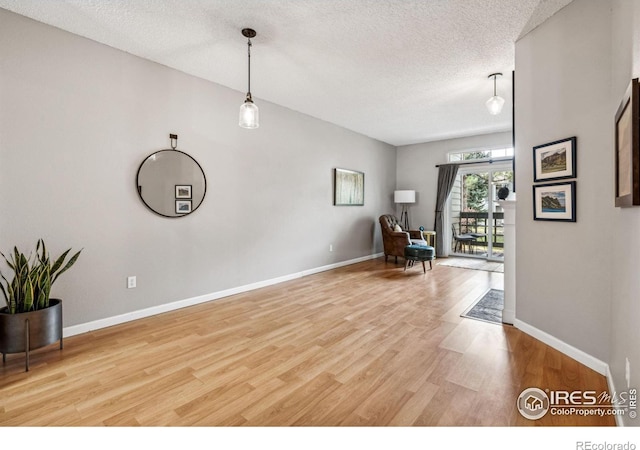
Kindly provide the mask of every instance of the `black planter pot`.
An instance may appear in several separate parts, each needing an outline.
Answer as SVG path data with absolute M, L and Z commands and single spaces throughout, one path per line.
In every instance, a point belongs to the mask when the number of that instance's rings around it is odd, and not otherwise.
M 6 354 L 25 352 L 25 369 L 29 371 L 29 352 L 59 341 L 61 350 L 63 348 L 62 325 L 62 301 L 58 299 L 50 299 L 50 307 L 40 310 L 9 315 L 7 306 L 0 309 L 0 352 L 3 356 L 3 364 L 6 360 Z

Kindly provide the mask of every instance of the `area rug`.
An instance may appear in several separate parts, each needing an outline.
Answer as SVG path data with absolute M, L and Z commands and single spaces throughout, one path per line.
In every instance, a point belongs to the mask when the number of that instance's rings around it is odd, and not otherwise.
M 499 272 L 504 273 L 504 264 L 500 262 L 488 261 L 482 259 L 470 258 L 461 258 L 449 257 L 437 262 L 438 265 L 461 268 L 476 270 L 481 270 L 493 272 Z
M 493 323 L 502 324 L 502 313 L 504 306 L 504 290 L 490 289 L 469 308 L 461 314 L 461 317 L 465 317 Z

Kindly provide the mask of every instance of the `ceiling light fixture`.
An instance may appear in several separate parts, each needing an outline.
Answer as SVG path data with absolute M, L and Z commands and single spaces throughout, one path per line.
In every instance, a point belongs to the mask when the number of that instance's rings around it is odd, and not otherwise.
M 250 83 L 251 78 L 250 71 L 251 45 L 252 47 L 251 38 L 255 38 L 256 32 L 252 29 L 246 28 L 242 30 L 242 35 L 248 39 L 247 45 L 248 49 L 248 88 L 245 101 L 240 107 L 239 120 L 239 126 L 243 128 L 253 129 L 259 127 L 259 111 L 257 106 L 253 102 L 251 94 Z
M 494 73 L 488 76 L 489 78 L 493 77 L 494 85 L 494 96 L 487 100 L 486 106 L 490 114 L 495 115 L 500 114 L 505 101 L 504 99 L 496 94 L 496 76 L 502 76 L 502 73 Z

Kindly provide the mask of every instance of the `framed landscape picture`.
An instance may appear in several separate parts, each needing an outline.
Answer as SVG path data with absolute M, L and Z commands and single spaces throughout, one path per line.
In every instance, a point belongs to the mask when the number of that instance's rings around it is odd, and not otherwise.
M 191 199 L 192 197 L 192 185 L 175 185 L 175 198 L 178 199 Z
M 533 198 L 534 220 L 576 222 L 576 181 L 557 183 L 533 186 Z
M 576 177 L 576 147 L 577 141 L 575 136 L 569 138 L 533 147 L 534 169 L 534 182 L 545 181 Z
M 335 168 L 334 171 L 334 205 L 339 206 L 360 206 L 364 205 L 364 173 L 362 172 L 351 170 Z
M 175 213 L 178 214 L 187 214 L 192 212 L 192 201 L 190 200 L 176 200 L 175 203 Z
M 615 115 L 615 207 L 626 207 L 640 205 L 640 91 L 638 79 L 634 79 L 629 86 Z

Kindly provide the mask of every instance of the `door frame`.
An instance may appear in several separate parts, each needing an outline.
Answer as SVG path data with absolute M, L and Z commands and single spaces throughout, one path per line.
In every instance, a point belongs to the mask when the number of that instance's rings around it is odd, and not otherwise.
M 493 231 L 493 206 L 495 191 L 493 187 L 493 173 L 498 172 L 513 171 L 512 163 L 509 161 L 492 163 L 487 161 L 487 164 L 480 163 L 476 165 L 466 167 L 462 166 L 460 167 L 456 178 L 461 177 L 468 173 L 481 172 L 487 173 L 489 177 L 489 185 L 487 203 L 488 201 L 487 234 L 487 256 L 472 254 L 453 252 L 451 245 L 453 240 L 453 236 L 449 236 L 448 243 L 448 254 L 453 256 L 470 257 L 480 259 L 484 259 L 488 261 L 503 262 L 505 256 L 499 257 L 493 256 L 493 241 L 492 237 Z M 451 196 L 447 201 L 446 206 L 447 210 L 446 219 L 446 230 L 450 235 L 453 222 Z

